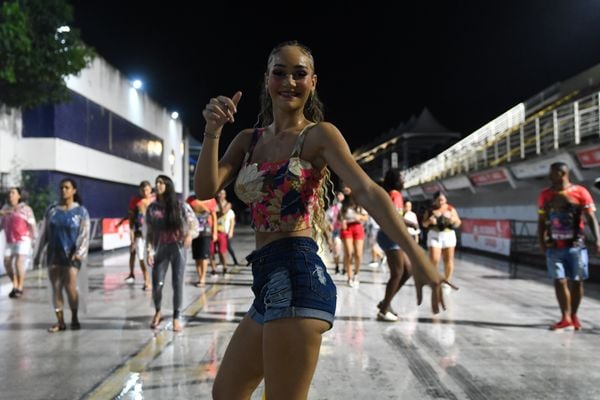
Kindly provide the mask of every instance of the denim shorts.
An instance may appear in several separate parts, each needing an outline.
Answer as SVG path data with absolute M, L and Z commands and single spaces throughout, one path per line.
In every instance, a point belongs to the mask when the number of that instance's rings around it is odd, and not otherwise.
M 578 247 L 570 247 L 572 248 L 558 249 L 547 249 L 546 252 L 547 268 L 548 276 L 552 279 L 565 279 L 577 281 L 581 281 L 587 279 L 589 275 L 588 266 L 588 254 L 586 248 Z
M 388 251 L 401 250 L 401 249 L 400 245 L 393 241 L 380 229 L 377 235 L 376 241 L 383 251 Z
M 248 314 L 252 319 L 261 324 L 278 319 L 289 318 L 309 318 L 325 320 L 332 328 L 336 306 L 336 288 L 323 262 L 317 254 L 318 246 L 310 237 L 295 237 L 276 240 L 253 252 L 246 259 L 252 265 L 253 283 L 252 288 L 255 298 Z

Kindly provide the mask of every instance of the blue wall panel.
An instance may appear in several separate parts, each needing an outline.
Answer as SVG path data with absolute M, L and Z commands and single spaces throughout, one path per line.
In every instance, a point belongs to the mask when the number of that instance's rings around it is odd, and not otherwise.
M 138 193 L 138 187 L 133 185 L 129 185 L 117 183 L 53 171 L 26 171 L 36 179 L 38 187 L 49 187 L 53 192 L 56 200 L 58 197 L 58 192 L 59 182 L 64 178 L 71 178 L 77 183 L 78 191 L 82 197 L 83 203 L 90 214 L 91 218 L 120 218 L 127 215 L 127 209 L 130 198 Z M 155 177 L 149 177 L 152 183 Z
M 107 110 L 77 93 L 71 91 L 71 99 L 67 102 L 59 104 L 39 106 L 33 109 L 24 111 L 23 116 L 23 137 L 54 137 L 66 140 L 147 166 L 162 170 L 163 166 L 163 151 L 159 154 L 149 152 L 149 143 L 153 142 L 155 147 L 164 148 L 162 139 L 139 127 L 118 115 Z
M 103 152 L 110 153 L 109 140 L 109 116 L 110 112 L 97 104 L 90 102 L 88 105 L 88 145 L 90 147 Z
M 72 93 L 70 101 L 55 105 L 54 110 L 55 137 L 70 141 L 84 146 L 88 146 L 88 141 L 87 122 L 88 118 L 87 113 L 87 99 L 77 93 Z
M 23 124 L 22 133 L 23 137 L 54 137 L 54 107 L 50 105 L 42 105 L 44 106 L 39 106 L 32 109 L 25 109 L 22 114 Z
M 156 136 L 152 135 L 124 119 L 113 114 L 112 119 L 112 144 L 113 154 L 123 158 L 162 170 L 162 155 L 150 155 L 148 149 L 148 144 L 151 140 L 160 142 L 162 147 L 163 141 Z

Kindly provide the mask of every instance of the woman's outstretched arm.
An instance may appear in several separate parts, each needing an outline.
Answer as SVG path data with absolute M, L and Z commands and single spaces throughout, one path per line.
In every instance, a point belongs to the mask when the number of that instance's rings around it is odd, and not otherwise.
M 319 155 L 328 166 L 351 188 L 357 202 L 369 212 L 387 235 L 398 243 L 407 254 L 415 267 L 413 271 L 417 292 L 418 304 L 422 302 L 422 287 L 428 285 L 432 287 L 432 308 L 434 313 L 438 313 L 440 303 L 445 309 L 441 289 L 442 277 L 427 257 L 425 253 L 411 237 L 408 232 L 405 224 L 385 191 L 371 179 L 355 161 L 345 140 L 337 128 L 330 123 L 321 123 L 313 130 L 311 140 L 318 141 Z

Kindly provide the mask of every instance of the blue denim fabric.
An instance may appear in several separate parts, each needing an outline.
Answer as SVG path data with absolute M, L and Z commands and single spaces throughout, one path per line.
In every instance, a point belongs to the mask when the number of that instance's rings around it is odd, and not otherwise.
M 553 279 L 566 279 L 578 281 L 587 279 L 589 275 L 588 266 L 588 254 L 586 248 L 576 247 L 570 247 L 572 248 L 558 249 L 547 249 L 546 253 L 547 259 L 547 268 L 548 276 Z
M 311 238 L 303 237 L 295 237 L 277 240 L 251 253 L 246 259 L 252 265 L 253 281 L 252 289 L 255 295 L 255 299 L 249 312 L 251 318 L 262 324 L 273 320 L 287 318 L 312 318 L 327 321 L 332 327 L 336 306 L 336 288 L 321 259 L 317 254 L 318 245 Z
M 400 245 L 393 241 L 380 229 L 377 235 L 377 243 L 381 248 L 384 251 L 401 250 L 401 249 Z

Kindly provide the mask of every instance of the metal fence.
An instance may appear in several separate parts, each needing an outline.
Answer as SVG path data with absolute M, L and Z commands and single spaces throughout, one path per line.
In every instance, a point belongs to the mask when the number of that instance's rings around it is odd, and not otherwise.
M 579 92 L 575 91 L 553 102 L 524 119 L 520 118 L 524 113 L 524 105 L 517 106 L 451 147 L 433 159 L 405 171 L 405 188 L 470 172 L 496 167 L 503 164 L 547 154 L 567 147 L 596 142 L 600 139 L 600 91 L 579 98 Z

